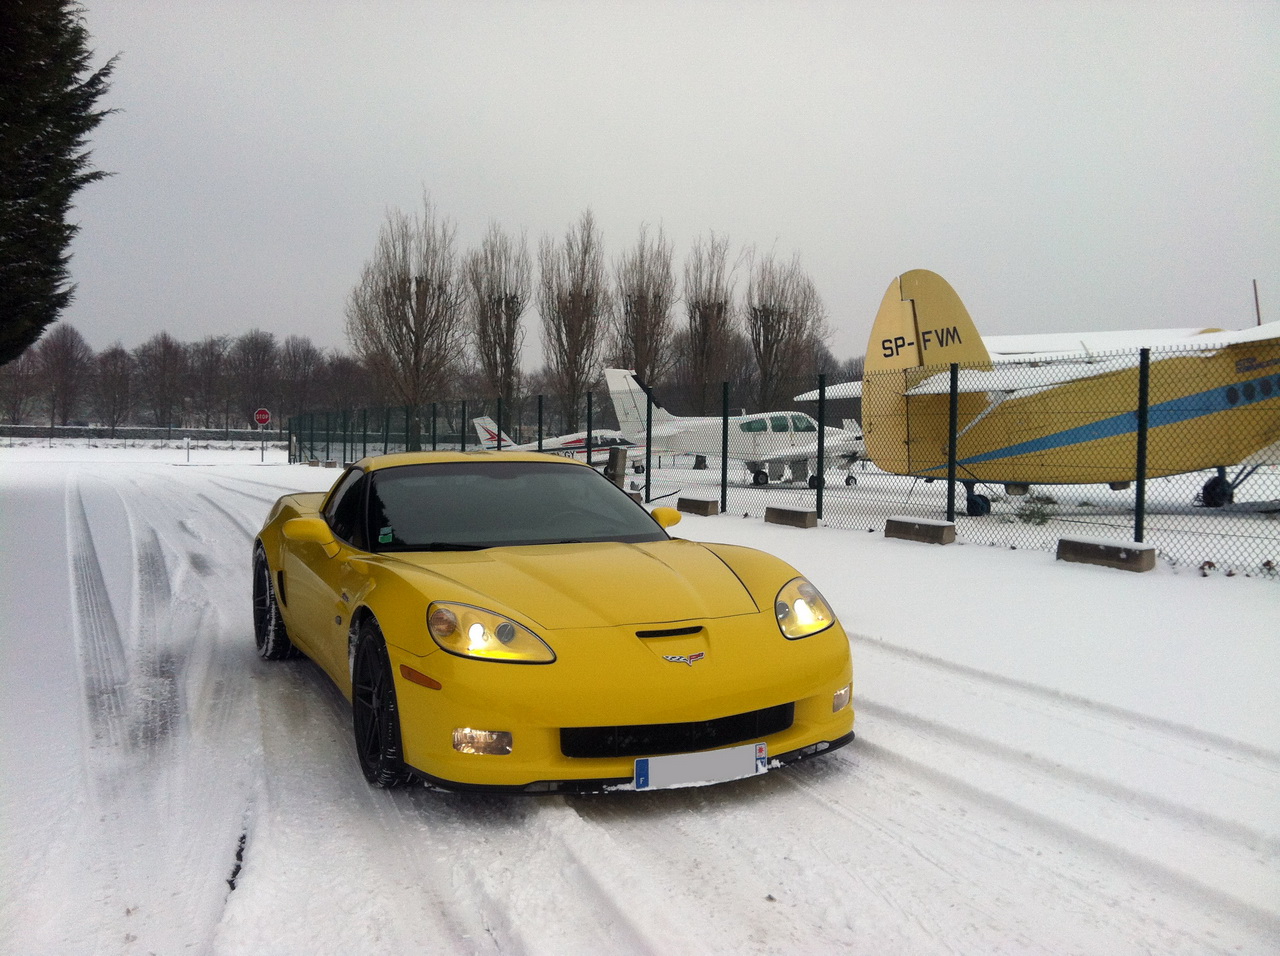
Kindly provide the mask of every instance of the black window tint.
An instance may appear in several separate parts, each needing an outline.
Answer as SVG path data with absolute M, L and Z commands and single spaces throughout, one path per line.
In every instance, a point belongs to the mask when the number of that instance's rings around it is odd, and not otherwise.
M 348 542 L 361 549 L 366 549 L 363 516 L 364 490 L 367 484 L 366 477 L 362 472 L 353 470 L 343 481 L 330 500 L 326 508 L 326 518 L 336 537 Z

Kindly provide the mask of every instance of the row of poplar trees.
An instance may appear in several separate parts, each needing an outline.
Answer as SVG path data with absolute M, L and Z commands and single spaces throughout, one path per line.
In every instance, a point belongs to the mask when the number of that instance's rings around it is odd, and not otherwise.
M 604 366 L 634 368 L 643 382 L 668 385 L 688 413 L 719 412 L 723 381 L 738 382 L 737 404 L 771 408 L 788 403 L 794 383 L 817 372 L 837 370 L 825 343 L 830 335 L 822 299 L 796 257 L 786 261 L 748 249 L 732 257 L 728 238 L 712 234 L 694 243 L 678 283 L 672 247 L 661 228 L 641 227 L 637 242 L 607 264 L 600 231 L 591 210 L 584 211 L 561 238 L 543 236 L 532 253 L 526 238 L 492 223 L 479 246 L 464 253 L 458 250 L 455 225 L 426 198 L 418 215 L 391 210 L 345 307 L 346 333 L 356 356 L 372 371 L 393 404 L 418 407 L 456 392 L 456 369 L 466 365 L 468 349 L 479 366 L 471 387 L 511 400 L 529 391 L 521 371 L 526 317 L 535 311 L 540 325 L 544 365 L 534 386 L 560 401 L 568 429 L 578 430 L 586 392 L 600 387 Z

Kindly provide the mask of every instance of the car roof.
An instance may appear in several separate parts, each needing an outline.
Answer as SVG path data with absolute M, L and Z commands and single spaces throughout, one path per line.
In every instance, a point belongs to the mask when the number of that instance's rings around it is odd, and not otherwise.
M 457 451 L 438 451 L 398 453 L 367 457 L 355 463 L 355 467 L 365 471 L 373 471 L 407 465 L 458 462 L 482 465 L 492 463 L 520 461 L 532 461 L 586 467 L 585 463 L 564 456 L 531 452 L 499 451 L 476 450 L 463 452 Z

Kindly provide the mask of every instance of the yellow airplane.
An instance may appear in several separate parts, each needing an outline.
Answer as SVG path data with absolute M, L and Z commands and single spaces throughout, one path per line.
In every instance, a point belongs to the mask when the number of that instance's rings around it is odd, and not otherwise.
M 1206 506 L 1219 507 L 1234 501 L 1234 490 L 1262 464 L 1280 464 L 1280 321 L 1238 331 L 1203 329 L 991 337 L 984 343 L 957 294 L 943 278 L 926 270 L 911 270 L 892 280 L 880 306 L 869 339 L 862 390 L 865 450 L 876 465 L 889 473 L 935 478 L 948 474 L 950 363 L 958 363 L 957 475 L 969 490 L 968 514 L 987 514 L 990 499 L 974 492 L 975 482 L 1003 483 L 1010 494 L 1025 494 L 1031 484 L 1107 483 L 1119 490 L 1134 481 L 1139 380 L 1139 347 L 1151 347 L 1146 476 L 1155 477 L 1215 469 L 1198 500 Z M 1243 465 L 1234 480 L 1227 477 L 1227 466 Z

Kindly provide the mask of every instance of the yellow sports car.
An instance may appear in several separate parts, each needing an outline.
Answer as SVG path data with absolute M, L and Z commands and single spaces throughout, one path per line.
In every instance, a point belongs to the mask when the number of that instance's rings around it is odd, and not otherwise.
M 852 739 L 851 662 L 847 636 L 819 592 L 785 562 L 754 549 L 673 539 L 664 531 L 681 517 L 671 508 L 647 511 L 588 465 L 530 452 L 401 453 L 364 459 L 345 471 L 329 492 L 286 495 L 275 504 L 253 547 L 253 603 L 257 650 L 269 661 L 303 652 L 326 671 L 352 703 L 356 753 L 367 780 L 384 787 L 415 779 L 450 790 L 589 791 L 687 786 L 746 777 L 841 746 Z

